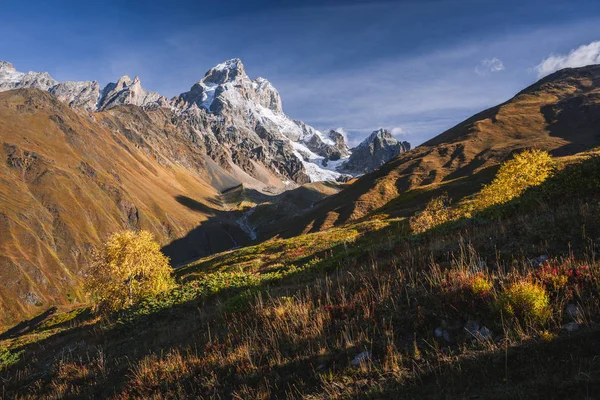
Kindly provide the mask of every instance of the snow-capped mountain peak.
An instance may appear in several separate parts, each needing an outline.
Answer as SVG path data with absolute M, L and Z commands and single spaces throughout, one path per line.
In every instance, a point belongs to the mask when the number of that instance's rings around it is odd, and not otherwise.
M 292 181 L 300 184 L 312 181 L 345 179 L 342 166 L 352 165 L 349 150 L 343 134 L 330 130 L 326 135 L 302 121 L 294 120 L 284 113 L 280 93 L 267 79 L 260 77 L 253 79 L 247 76 L 242 60 L 235 58 L 219 64 L 207 71 L 203 78 L 192 86 L 190 90 L 169 100 L 157 93 L 145 90 L 138 76 L 133 79 L 126 75 L 106 85 L 102 90 L 96 81 L 68 82 L 57 82 L 48 73 L 18 72 L 11 63 L 0 61 L 0 91 L 21 88 L 35 88 L 47 91 L 73 108 L 91 112 L 108 110 L 125 105 L 135 105 L 147 109 L 162 107 L 173 113 L 173 117 L 190 126 L 192 134 L 190 140 L 197 141 L 196 135 L 201 135 L 208 156 L 227 170 L 238 170 L 258 180 L 264 179 L 264 168 L 279 178 L 282 183 Z M 381 130 L 373 133 L 365 142 L 374 143 L 384 143 L 385 147 L 395 148 L 391 140 L 395 141 L 387 131 Z M 377 167 L 384 160 L 378 152 Z M 354 170 L 347 169 L 354 175 Z
M 247 78 L 245 70 L 241 60 L 237 58 L 233 58 L 217 65 L 209 70 L 201 81 L 206 84 L 222 84 L 240 79 Z

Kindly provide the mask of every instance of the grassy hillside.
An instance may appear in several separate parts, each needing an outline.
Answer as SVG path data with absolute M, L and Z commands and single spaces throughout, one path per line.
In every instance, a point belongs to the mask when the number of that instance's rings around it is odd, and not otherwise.
M 133 121 L 123 134 L 105 127 L 105 119 L 123 125 L 128 123 L 125 115 L 118 120 L 113 114 L 126 113 L 122 110 L 86 115 L 75 112 L 45 92 L 31 89 L 0 93 L 0 278 L 3 282 L 0 292 L 0 326 L 16 322 L 26 316 L 33 316 L 51 305 L 67 304 L 81 297 L 77 287 L 85 272 L 91 249 L 111 233 L 125 228 L 149 229 L 163 245 L 184 236 L 199 224 L 219 220 L 212 225 L 214 252 L 233 247 L 232 235 L 241 243 L 246 237 L 233 220 L 221 217 L 222 206 L 216 200 L 219 194 L 202 175 L 204 157 L 189 149 L 180 132 L 170 132 L 168 138 L 143 128 L 144 118 L 166 118 L 159 109 L 146 115 L 138 108 L 130 107 L 128 117 Z M 199 246 L 202 255 L 210 254 Z M 138 136 L 138 132 L 144 132 L 148 137 Z
M 600 122 L 600 66 L 595 65 L 574 69 L 566 69 L 555 73 L 527 88 L 505 103 L 481 112 L 407 153 L 403 153 L 377 170 L 360 178 L 340 193 L 326 199 L 313 209 L 294 219 L 281 221 L 278 232 L 289 237 L 308 231 L 313 232 L 359 219 L 379 209 L 406 191 L 427 185 L 444 183 L 473 175 L 486 174 L 516 151 L 531 147 L 549 151 L 556 156 L 572 155 L 600 145 L 600 135 L 598 129 Z M 477 186 L 471 186 L 471 193 L 477 190 Z
M 379 212 L 352 224 L 286 239 L 277 239 L 201 259 L 176 271 L 178 288 L 101 320 L 84 307 L 47 313 L 0 336 L 0 374 L 4 397 L 33 398 L 85 397 L 142 398 L 586 398 L 600 389 L 600 339 L 597 322 L 600 315 L 600 264 L 595 256 L 600 244 L 600 161 L 590 153 L 561 159 L 558 173 L 510 202 L 437 227 L 418 235 L 411 233 L 408 217 L 439 191 L 446 191 L 459 204 L 495 175 L 492 171 L 463 180 L 450 180 L 404 193 Z

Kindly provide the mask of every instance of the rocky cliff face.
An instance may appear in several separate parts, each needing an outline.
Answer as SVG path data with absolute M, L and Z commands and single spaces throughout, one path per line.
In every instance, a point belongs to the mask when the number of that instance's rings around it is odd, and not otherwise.
M 348 160 L 340 168 L 340 170 L 355 174 L 361 174 L 373 171 L 401 153 L 409 151 L 411 147 L 409 143 L 405 141 L 401 142 L 397 141 L 388 130 L 380 129 L 374 132 L 356 147 L 352 149 L 352 153 Z
M 155 92 L 146 91 L 142 87 L 139 77 L 136 76 L 133 81 L 127 76 L 123 76 L 115 83 L 109 83 L 102 91 L 98 99 L 97 110 L 105 110 L 124 105 L 134 105 L 142 107 L 154 106 L 163 107 L 168 107 L 169 103 L 168 99 Z
M 163 109 L 178 128 L 189 132 L 190 145 L 197 146 L 217 165 L 230 173 L 237 180 L 258 188 L 270 186 L 284 188 L 308 182 L 346 180 L 349 176 L 371 171 L 407 147 L 397 144 L 390 135 L 381 134 L 370 137 L 366 145 L 357 147 L 352 157 L 342 134 L 332 130 L 326 135 L 303 122 L 289 118 L 284 112 L 280 95 L 273 85 L 263 78 L 250 79 L 240 59 L 232 59 L 213 67 L 187 91 L 171 99 L 144 89 L 139 78 L 125 76 L 101 89 L 97 81 L 59 82 L 46 73 L 19 72 L 8 62 L 0 62 L 0 91 L 22 88 L 33 88 L 47 91 L 73 109 L 84 112 L 102 112 L 125 106 L 138 106 L 144 110 Z M 122 130 L 122 124 L 113 123 L 113 129 Z

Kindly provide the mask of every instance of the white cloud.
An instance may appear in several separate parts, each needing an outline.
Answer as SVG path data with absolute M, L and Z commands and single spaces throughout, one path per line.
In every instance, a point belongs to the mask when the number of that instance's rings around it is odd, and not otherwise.
M 397 136 L 405 135 L 406 134 L 405 130 L 401 127 L 393 127 L 391 130 L 392 135 Z
M 499 58 L 494 57 L 490 59 L 483 59 L 480 64 L 475 67 L 475 71 L 478 75 L 483 76 L 489 74 L 487 73 L 492 73 L 502 71 L 506 68 L 503 63 Z
M 571 67 L 580 67 L 600 63 L 600 41 L 595 41 L 587 45 L 583 45 L 570 51 L 568 55 L 562 55 L 554 54 L 545 59 L 539 64 L 535 68 L 540 78 L 550 74 L 561 69 Z

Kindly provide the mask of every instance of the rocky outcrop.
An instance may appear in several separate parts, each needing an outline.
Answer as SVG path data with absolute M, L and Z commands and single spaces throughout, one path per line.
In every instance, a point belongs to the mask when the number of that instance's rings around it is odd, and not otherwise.
M 159 107 L 168 107 L 170 101 L 156 92 L 152 92 L 144 90 L 141 85 L 140 79 L 136 76 L 133 81 L 127 76 L 123 76 L 115 83 L 109 83 L 103 90 L 97 104 L 97 110 L 105 110 L 123 105 L 134 105 L 142 107 L 156 106 Z
M 48 90 L 58 83 L 47 72 L 27 72 L 29 73 L 18 72 L 12 64 L 4 61 L 0 61 L 0 91 L 22 88 L 34 88 L 42 90 Z
M 360 174 L 372 171 L 380 167 L 393 158 L 404 152 L 409 151 L 411 147 L 408 142 L 400 142 L 396 140 L 388 130 L 380 129 L 374 132 L 356 147 L 352 149 L 352 153 L 348 160 L 341 166 L 340 170 L 355 174 Z
M 49 89 L 49 92 L 55 96 L 59 100 L 67 104 L 72 108 L 81 109 L 92 112 L 96 110 L 100 89 L 99 84 L 95 81 L 86 81 L 74 82 L 68 81 L 59 83 Z

